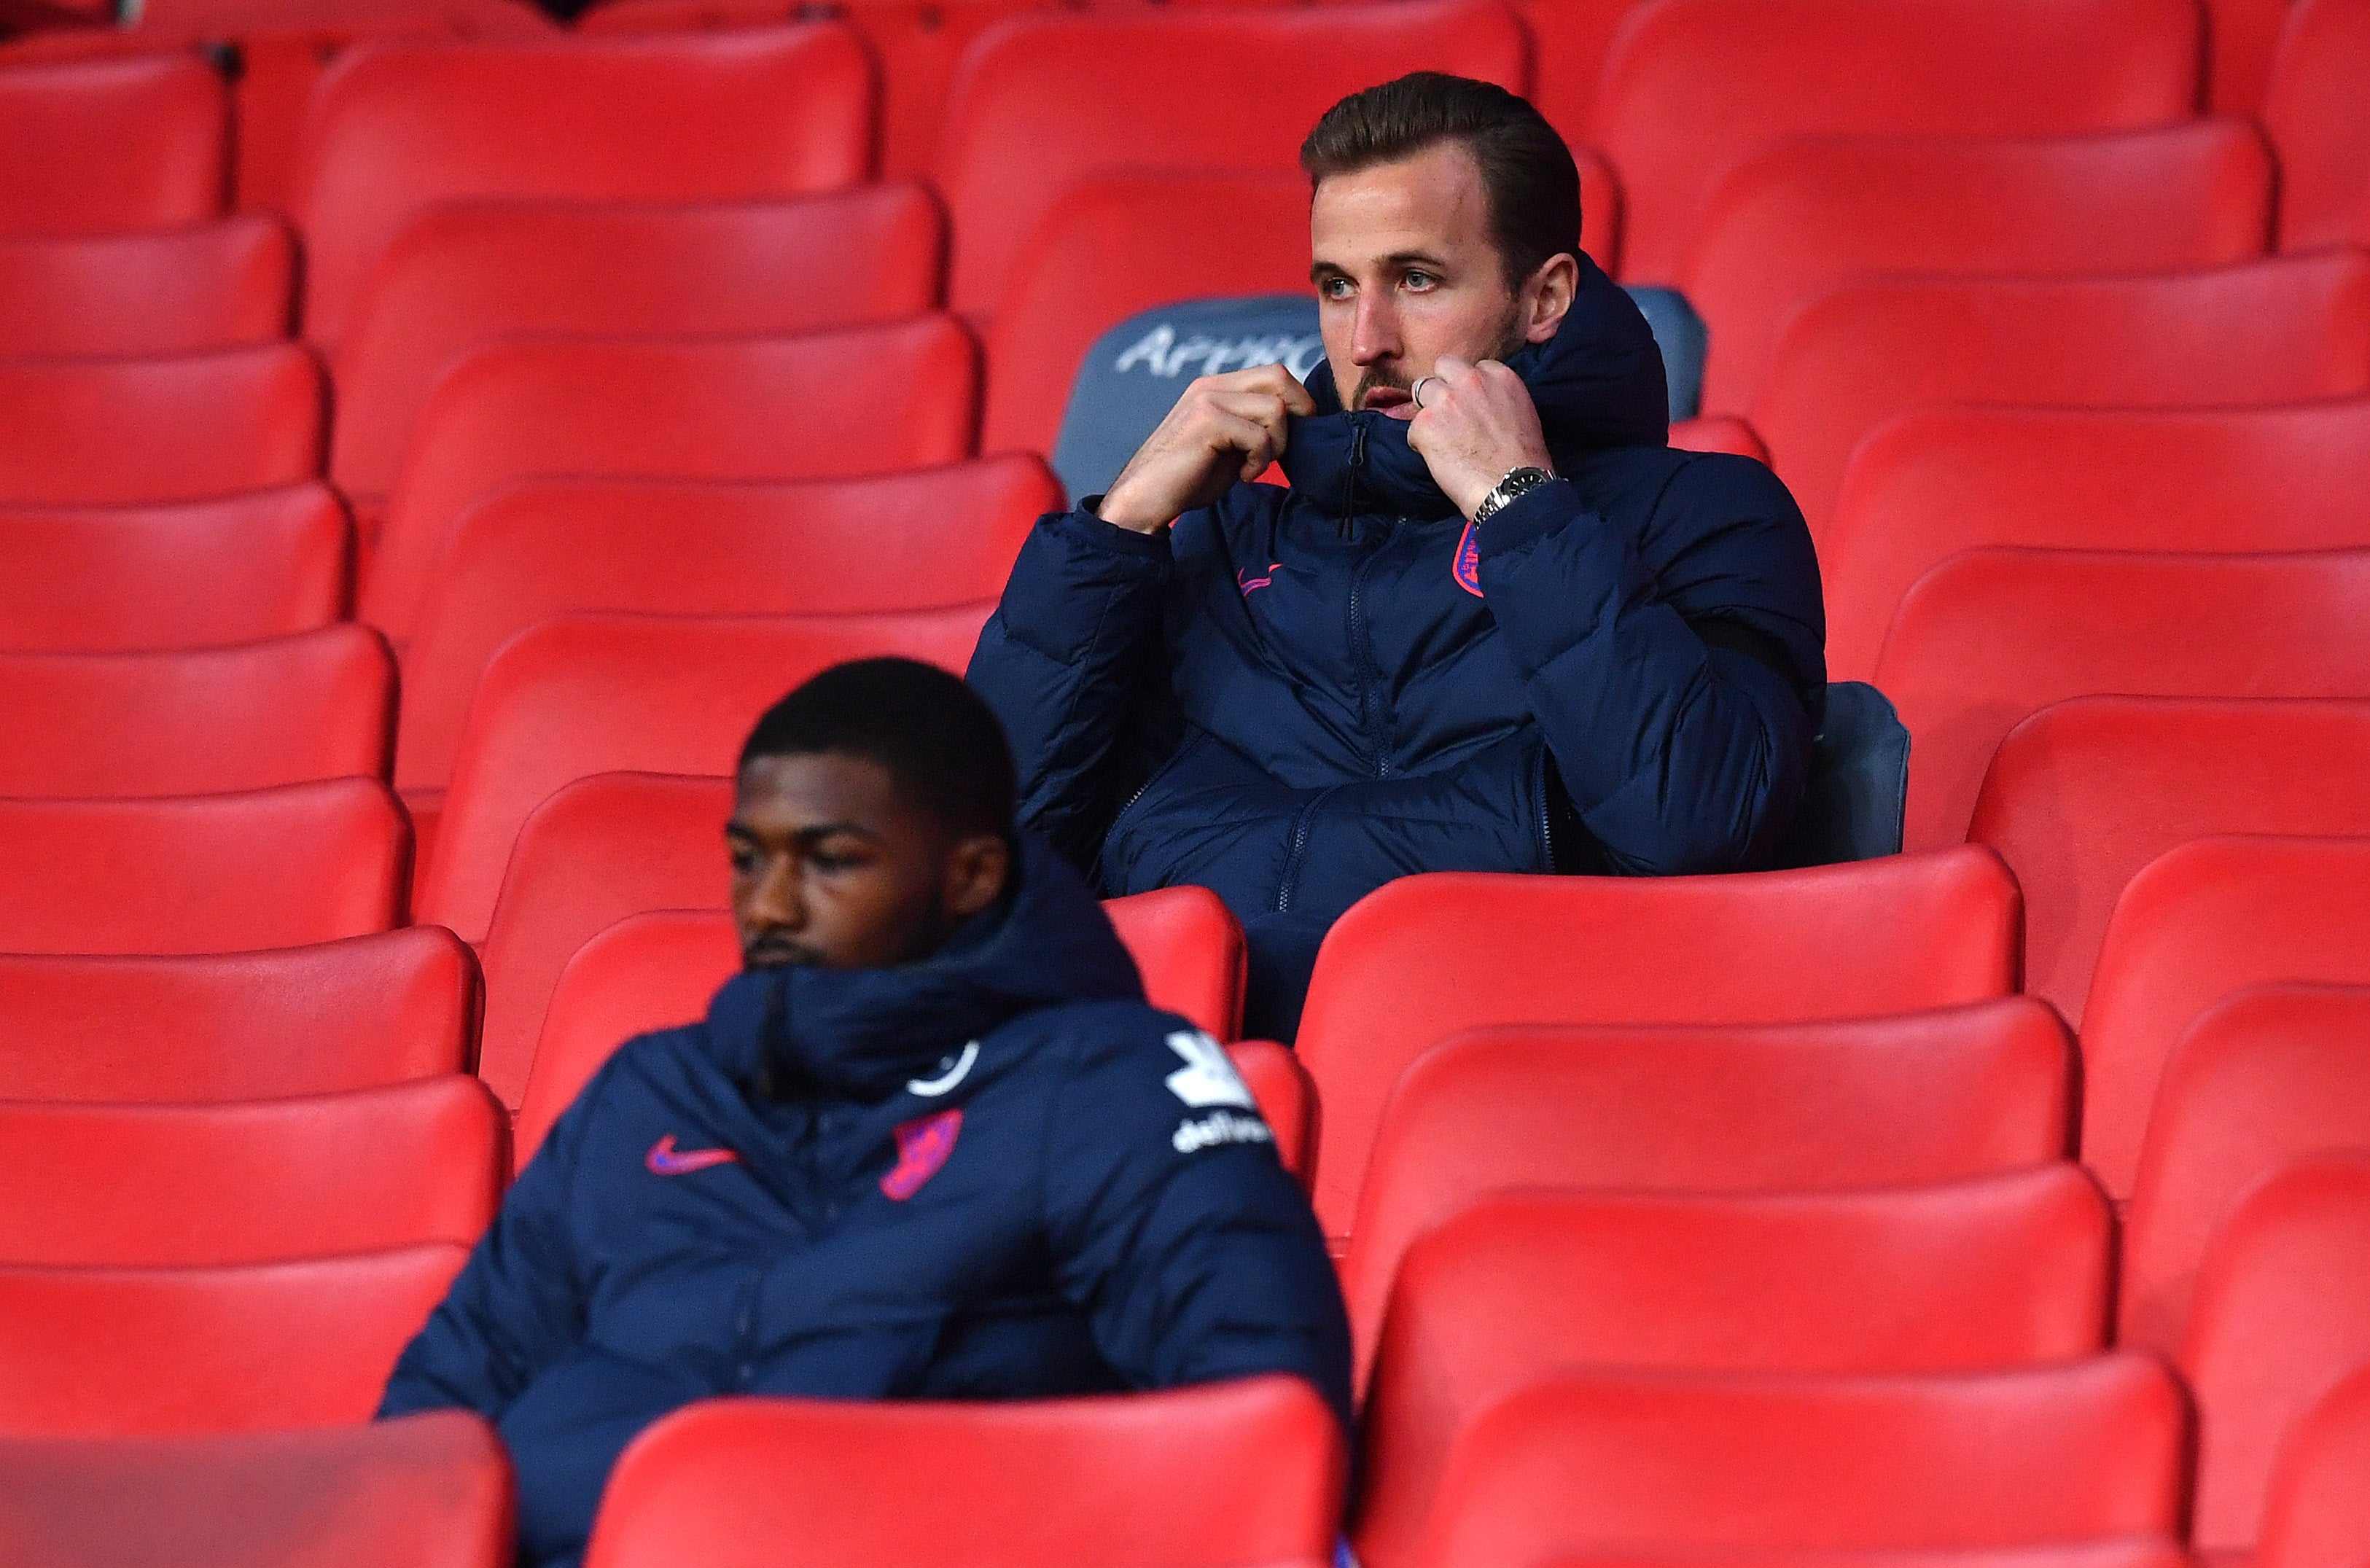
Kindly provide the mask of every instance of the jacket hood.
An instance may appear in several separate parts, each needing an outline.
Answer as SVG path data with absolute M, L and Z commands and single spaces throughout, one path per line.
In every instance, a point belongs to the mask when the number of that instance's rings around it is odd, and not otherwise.
M 961 923 L 937 954 L 909 964 L 861 969 L 779 968 L 744 972 L 726 983 L 710 1004 L 706 1031 L 709 1049 L 726 1071 L 749 1083 L 770 1060 L 779 1081 L 809 1084 L 844 1098 L 873 1102 L 898 1091 L 908 1079 L 950 1064 L 965 1044 L 1024 1012 L 1076 1000 L 1144 1000 L 1140 974 L 1099 904 L 1075 870 L 1035 836 L 1023 834 L 1017 863 L 1018 885 L 997 905 Z
M 1647 321 L 1625 292 L 1582 254 L 1575 299 L 1554 338 L 1522 349 L 1506 362 L 1524 382 L 1536 404 L 1550 453 L 1559 466 L 1568 466 L 1593 451 L 1623 446 L 1662 446 L 1668 439 L 1668 393 L 1662 356 Z M 1431 520 L 1455 512 L 1408 441 L 1406 423 L 1377 411 L 1345 412 L 1329 363 L 1318 366 L 1306 383 L 1319 412 L 1292 420 L 1283 465 L 1295 490 L 1346 515 L 1386 511 Z

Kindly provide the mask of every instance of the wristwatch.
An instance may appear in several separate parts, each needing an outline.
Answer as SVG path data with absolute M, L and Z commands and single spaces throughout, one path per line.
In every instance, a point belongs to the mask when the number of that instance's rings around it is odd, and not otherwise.
M 1472 522 L 1478 526 L 1514 500 L 1558 477 L 1548 469 L 1534 466 L 1523 466 L 1513 469 L 1481 501 L 1472 515 Z

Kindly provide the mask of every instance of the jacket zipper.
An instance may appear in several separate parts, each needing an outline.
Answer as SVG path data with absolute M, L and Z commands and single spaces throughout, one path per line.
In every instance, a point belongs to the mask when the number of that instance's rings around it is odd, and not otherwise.
M 1341 511 L 1338 526 L 1340 536 L 1345 541 L 1354 538 L 1356 531 L 1354 525 L 1356 499 L 1359 488 L 1359 476 L 1364 463 L 1368 429 L 1363 419 L 1353 417 L 1352 442 L 1342 493 Z
M 1546 860 L 1544 871 L 1553 875 L 1557 870 L 1553 843 L 1551 799 L 1547 782 L 1547 770 L 1552 765 L 1543 744 L 1538 767 L 1538 804 L 1540 833 Z
M 1282 913 L 1289 910 L 1295 889 L 1297 871 L 1314 815 L 1326 800 L 1338 790 L 1338 786 L 1321 790 L 1304 805 L 1295 820 L 1273 907 L 1275 912 Z

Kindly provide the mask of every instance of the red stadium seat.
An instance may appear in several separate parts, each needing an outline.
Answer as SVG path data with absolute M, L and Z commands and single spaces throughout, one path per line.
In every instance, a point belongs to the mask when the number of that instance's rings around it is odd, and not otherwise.
M 1667 444 L 1675 449 L 1709 453 L 1722 453 L 1751 457 L 1766 465 L 1770 459 L 1767 449 L 1747 421 L 1732 416 L 1713 415 L 1674 421 L 1670 426 Z
M 2014 988 L 2018 897 L 2014 883 L 1991 854 L 1967 850 L 1796 871 L 1668 879 L 1546 878 L 1479 873 L 1437 873 L 1404 878 L 1361 900 L 1329 932 L 1319 953 L 1296 1045 L 1318 1089 L 1323 1119 L 1316 1200 L 1329 1236 L 1347 1234 L 1386 1099 L 1406 1067 L 1431 1046 L 1465 1029 L 1501 1023 L 1729 1023 L 1810 1021 L 1915 1010 L 2002 996 Z
M 232 648 L 159 653 L 0 653 L 0 709 L 11 717 L 0 730 L 0 795 L 105 798 L 210 794 L 352 776 L 385 777 L 394 713 L 395 668 L 382 639 L 363 628 L 346 624 Z
M 0 237 L 0 355 L 166 355 L 250 347 L 287 338 L 293 317 L 294 247 L 289 229 L 273 217 L 252 214 L 182 229 L 128 236 L 34 239 Z
M 0 800 L 0 840 L 13 848 L 0 862 L 0 953 L 204 953 L 297 946 L 389 929 L 400 917 L 408 833 L 395 801 L 381 783 L 347 778 L 234 794 L 126 801 Z
M 1603 66 L 1621 25 L 1637 0 L 1514 0 L 1533 45 L 1529 98 L 1573 148 L 1583 144 Z
M 398 1354 L 443 1297 L 468 1249 L 447 1241 L 385 1251 L 267 1264 L 178 1269 L 0 1267 L 0 1355 L 13 1370 L 0 1385 L 0 1430 L 15 1435 L 92 1437 L 250 1432 L 356 1424 L 371 1418 Z
M 179 1568 L 500 1568 L 514 1558 L 513 1487 L 506 1453 L 492 1429 L 473 1414 L 443 1410 L 384 1423 L 323 1431 L 106 1440 L 0 1437 L 0 1504 L 13 1568 L 92 1568 L 94 1564 L 169 1561 Z
M 362 592 L 362 614 L 402 643 L 411 636 L 455 524 L 466 505 L 514 479 L 543 476 L 739 479 L 852 478 L 956 462 L 972 453 L 978 373 L 974 345 L 961 328 L 940 317 L 897 325 L 779 338 L 703 340 L 547 340 L 502 344 L 474 352 L 441 380 L 420 421 Z
M 628 1447 L 609 1484 L 586 1558 L 587 1568 L 647 1568 L 689 1561 L 729 1568 L 777 1560 L 780 1542 L 796 1540 L 801 1564 L 831 1568 L 936 1558 L 974 1568 L 1038 1568 L 1044 1563 L 1156 1562 L 1175 1568 L 1323 1568 L 1332 1562 L 1334 1526 L 1348 1467 L 1339 1422 L 1305 1382 L 1279 1376 L 1160 1392 L 1060 1401 L 966 1402 L 736 1400 L 696 1404 L 652 1426 Z
M 440 1241 L 471 1246 L 491 1220 L 509 1170 L 502 1117 L 481 1083 L 456 1074 L 408 1084 L 323 1096 L 205 1105 L 0 1105 L 0 1258 L 12 1264 L 177 1267 L 270 1262 Z
M 1203 887 L 1185 886 L 1156 890 L 1107 901 L 1105 907 L 1120 937 L 1134 958 L 1151 1005 L 1183 1015 L 1198 1028 L 1223 1041 L 1235 1041 L 1240 1033 L 1247 961 L 1244 933 L 1238 920 L 1216 895 Z
M 1750 414 L 1824 548 L 1843 471 L 1861 439 L 1889 417 L 1924 405 L 1981 403 L 2157 409 L 2239 407 L 2358 396 L 2370 388 L 2370 259 L 2350 251 L 2178 274 L 2065 279 L 1868 280 L 1833 289 L 1789 318 Z
M 2363 152 L 2370 134 L 2370 110 L 2365 110 L 2364 84 L 2370 76 L 2370 8 L 2358 0 L 2296 0 L 2286 11 L 2261 113 L 2281 161 L 2279 238 L 2282 248 L 2298 250 L 2334 245 L 2370 246 L 2370 161 Z
M 1525 43 L 1518 19 L 1493 0 L 1409 0 L 1392 6 L 1219 13 L 1189 9 L 1016 17 L 982 39 L 961 60 L 947 105 L 936 180 L 951 212 L 955 239 L 949 286 L 950 307 L 976 320 L 999 306 L 1041 221 L 1073 187 L 1089 176 L 1130 167 L 1286 173 L 1295 169 L 1297 148 L 1321 113 L 1346 94 L 1416 69 L 1438 69 L 1520 88 L 1525 78 Z M 1247 68 L 1256 68 L 1257 90 L 1245 90 Z
M 1662 0 L 1629 11 L 1603 68 L 1586 140 L 1611 159 L 1625 193 L 1624 278 L 1655 284 L 1674 282 L 1719 179 L 1738 162 L 1773 141 L 1810 133 L 2030 136 L 2144 127 L 2191 116 L 2198 101 L 2200 35 L 2196 8 L 2172 0 L 2010 0 L 1976 6 L 1950 0 L 1890 0 L 1880 7 L 1849 0 Z
M 339 618 L 347 604 L 351 525 L 338 498 L 323 485 L 306 484 L 180 505 L 110 508 L 0 508 L 0 555 L 10 566 L 0 577 L 0 649 L 14 651 L 132 651 L 219 646 L 316 629 Z
M 1787 317 L 1827 287 L 1867 274 L 2084 274 L 2169 271 L 2237 263 L 2264 253 L 2271 235 L 2272 167 L 2264 138 L 2249 121 L 2202 121 L 2146 131 L 2053 138 L 1817 137 L 1777 142 L 1732 167 L 1712 192 L 1680 267 L 1682 286 L 1710 333 L 1701 398 L 1708 411 L 1749 408 Z
M 2192 1541 L 2205 1551 L 2242 1551 L 2256 1542 L 2274 1457 L 2292 1426 L 2348 1374 L 2370 1366 L 2370 1139 L 2356 1130 L 2349 1155 L 2295 1164 L 2255 1187 L 2221 1228 L 2203 1263 L 2180 1365 L 2196 1395 L 2200 1455 Z
M 2078 1029 L 2111 910 L 2134 875 L 2158 855 L 2190 839 L 2227 833 L 2353 836 L 2370 834 L 2370 702 L 2239 701 L 2099 697 L 2061 701 L 2023 721 L 2002 744 L 1977 800 L 1968 836 L 1998 851 L 2013 870 L 2025 896 L 2025 990 L 2054 1005 Z
M 2210 1242 L 2240 1198 L 2259 1181 L 2290 1161 L 2331 1149 L 2370 1147 L 2370 986 L 2272 985 L 2242 990 L 2202 1015 L 2172 1052 L 2148 1124 L 2125 1235 L 2119 1340 L 2173 1355 L 2181 1345 L 2199 1269 Z
M 1587 1188 L 1674 1193 L 1835 1191 L 1958 1181 L 2064 1159 L 2071 1149 L 2073 1046 L 2060 1020 L 2029 998 L 2010 998 L 1856 1021 L 1748 1027 L 1649 1026 L 1506 1028 L 1471 1032 L 1424 1053 L 1400 1078 L 1379 1130 L 1341 1274 L 1363 1366 L 1371 1354 L 1399 1260 L 1414 1239 L 1486 1193 L 1517 1187 Z
M 2291 0 L 2204 0 L 2206 56 L 2206 110 L 2213 114 L 2260 116 L 2279 37 Z
M 324 426 L 322 378 L 316 360 L 300 346 L 284 344 L 217 353 L 148 359 L 17 359 L 0 362 L 0 405 L 11 412 L 0 430 L 0 505 L 118 505 L 205 500 L 313 478 L 318 474 Z
M 520 630 L 578 610 L 717 614 L 836 614 L 928 608 L 995 600 L 1039 514 L 1063 507 L 1061 488 L 1036 457 L 1012 456 L 868 479 L 754 484 L 640 481 L 535 480 L 510 486 L 463 512 L 415 639 L 406 651 L 396 784 L 408 794 L 443 789 L 470 697 L 495 651 Z
M 1924 572 L 1959 551 L 1986 546 L 2240 553 L 2370 547 L 2370 518 L 2353 495 L 2353 477 L 2370 469 L 2370 400 L 2358 398 L 2278 408 L 2187 410 L 1932 409 L 1906 412 L 1878 426 L 1853 454 L 1822 555 L 1831 679 L 1871 679 L 1883 634 L 1903 597 Z
M 692 205 L 464 201 L 430 209 L 396 236 L 374 271 L 335 367 L 339 408 L 329 472 L 346 491 L 382 499 L 394 484 L 415 422 L 439 375 L 470 350 L 505 337 L 531 333 L 746 336 L 799 332 L 892 321 L 933 309 L 938 298 L 945 225 L 932 198 L 912 186 L 880 186 L 790 201 Z
M 323 76 L 310 101 L 295 200 L 307 246 L 305 329 L 315 341 L 337 345 L 356 324 L 355 315 L 376 262 L 411 220 L 437 202 L 469 197 L 543 197 L 609 202 L 715 202 L 767 199 L 837 189 L 863 180 L 869 171 L 870 69 L 859 40 L 846 29 L 823 24 L 667 39 L 533 39 L 477 42 L 385 42 L 354 49 Z
M 2360 1543 L 2370 1537 L 2370 1490 L 2360 1484 L 2363 1474 L 2370 1473 L 2370 1368 L 2345 1379 L 2291 1424 L 2272 1474 L 2254 1562 L 2260 1568 L 2353 1568 L 2360 1562 Z
M 1366 1568 L 1396 1568 L 1414 1558 L 1454 1438 L 1482 1408 L 1530 1382 L 1543 1367 L 1578 1366 L 1726 1373 L 1934 1373 L 1989 1370 L 2073 1359 L 2104 1349 L 2111 1216 L 2095 1185 L 2068 1162 L 2031 1170 L 1946 1185 L 1858 1193 L 1706 1196 L 1536 1191 L 1501 1193 L 1470 1206 L 1413 1243 L 1398 1273 L 1361 1424 L 1366 1442 L 1355 1541 Z
M 1778 1560 L 1788 1568 L 2195 1568 L 2190 1557 L 2173 1539 L 2136 1538 L 2121 1539 L 2024 1545 L 1977 1551 L 1873 1551 L 1858 1549 L 1825 1551 L 1789 1550 L 1778 1556 L 1747 1548 L 1731 1551 L 1689 1551 L 1683 1559 L 1687 1568 L 1754 1568 Z M 1616 1549 L 1577 1550 L 1538 1561 L 1535 1568 L 1636 1568 L 1670 1559 Z
M 119 233 L 201 222 L 221 214 L 226 198 L 229 125 L 225 86 L 220 75 L 192 52 L 0 68 L 0 145 L 10 149 L 6 171 L 0 175 L 0 235 L 45 235 Z
M 1904 843 L 1911 851 L 1962 842 L 1983 778 L 1999 744 L 2018 722 L 2054 701 L 2090 695 L 2221 698 L 2370 698 L 2370 642 L 2355 635 L 2370 594 L 2370 549 L 2283 555 L 2210 556 L 2009 548 L 1962 552 L 1927 572 L 1904 596 L 1883 645 L 1875 678 L 1914 738 Z
M 1794 1551 L 2003 1549 L 2140 1536 L 2173 1539 L 2180 1515 L 2185 1409 L 2177 1383 L 2154 1358 L 2117 1354 L 2047 1368 L 1973 1374 L 1843 1378 L 1570 1371 L 1545 1376 L 1490 1407 L 1461 1433 L 1445 1466 L 1439 1506 L 1416 1561 L 1431 1568 L 1536 1562 L 1579 1548 L 1636 1561 L 1739 1552 L 1756 1562 L 1789 1561 Z
M 488 669 L 462 738 L 436 845 L 420 888 L 420 917 L 447 925 L 470 942 L 484 941 L 511 850 L 528 814 L 561 786 L 595 774 L 626 769 L 724 776 L 759 713 L 811 675 L 846 660 L 896 652 L 961 671 L 993 605 L 978 604 L 926 611 L 848 617 L 688 617 L 576 616 L 550 621 L 509 641 Z
M 2193 1023 L 2223 998 L 2258 984 L 2286 979 L 2370 986 L 2370 913 L 2352 893 L 2370 883 L 2370 839 L 2225 836 L 2179 843 L 2130 877 L 2106 926 L 2081 1034 L 2085 1086 L 2082 1157 L 2115 1197 L 2132 1195 L 2146 1128 L 2167 1061 Z
M 0 1032 L 0 1100 L 59 1102 L 205 1102 L 325 1095 L 467 1071 L 479 995 L 477 966 L 464 945 L 440 928 L 420 927 L 313 945 L 255 952 L 161 957 L 0 956 L 0 986 L 10 998 L 8 1022 Z

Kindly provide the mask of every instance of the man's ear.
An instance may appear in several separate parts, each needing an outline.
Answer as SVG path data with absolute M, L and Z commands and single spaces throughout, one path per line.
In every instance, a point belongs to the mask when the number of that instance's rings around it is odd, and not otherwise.
M 944 906 L 954 917 L 966 917 L 989 907 L 1004 894 L 1012 871 L 1012 849 L 1008 841 L 1003 835 L 979 835 L 959 840 L 949 854 L 945 867 Z
M 1526 282 L 1523 294 L 1525 341 L 1533 343 L 1546 342 L 1556 335 L 1576 295 L 1580 270 L 1575 258 L 1568 253 L 1559 253 L 1541 264 Z

